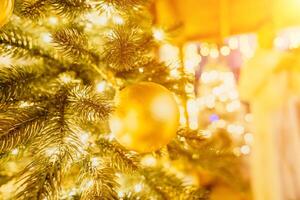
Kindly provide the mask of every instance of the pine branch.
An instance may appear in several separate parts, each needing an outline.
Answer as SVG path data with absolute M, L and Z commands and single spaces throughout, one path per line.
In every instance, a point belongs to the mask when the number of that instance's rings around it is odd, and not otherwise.
M 53 100 L 48 105 L 50 110 L 44 127 L 41 132 L 37 136 L 32 144 L 32 152 L 34 155 L 33 161 L 24 171 L 20 181 L 22 185 L 19 190 L 17 198 L 22 199 L 42 199 L 46 197 L 48 199 L 58 199 L 58 197 L 61 185 L 61 177 L 69 168 L 80 155 L 84 154 L 83 144 L 80 138 L 81 130 L 72 120 L 71 114 L 66 111 L 69 87 L 68 85 L 62 85 L 56 93 Z
M 60 72 L 58 70 L 54 70 L 50 69 L 45 66 L 35 65 L 29 65 L 25 66 L 16 66 L 4 67 L 0 68 L 0 110 L 4 110 L 10 108 L 16 108 L 20 106 L 24 101 L 27 102 L 36 103 L 36 105 L 40 105 L 47 102 L 51 96 L 51 90 L 48 89 L 52 86 L 48 83 Z
M 146 0 L 102 0 L 100 4 L 97 6 L 99 10 L 103 12 L 107 9 L 107 5 L 114 7 L 118 10 L 121 11 L 125 12 L 129 12 L 133 10 L 133 8 L 138 8 L 144 6 L 146 6 L 144 5 L 150 1 Z
M 199 134 L 198 130 L 191 130 L 186 128 L 182 128 L 177 131 L 177 135 L 184 138 L 188 141 L 191 142 L 195 142 L 199 147 L 199 143 L 202 143 L 206 141 L 206 137 L 205 139 L 201 134 Z
M 133 82 L 148 81 L 156 82 L 168 87 L 168 88 L 172 88 L 175 84 L 171 84 L 171 80 L 167 77 L 169 77 L 170 69 L 165 65 L 164 64 L 150 58 L 148 59 L 145 58 L 144 63 L 140 63 L 138 68 L 134 68 L 130 70 L 126 71 L 122 71 L 116 72 L 116 77 L 121 78 L 125 81 L 129 83 Z M 178 83 L 178 80 L 176 80 L 176 83 Z
M 69 108 L 70 110 L 74 110 L 77 114 L 78 113 L 81 119 L 89 120 L 93 121 L 94 120 L 102 120 L 107 119 L 107 118 L 112 111 L 112 102 L 104 98 L 104 96 L 100 94 L 96 94 L 94 89 L 93 88 L 87 87 L 82 87 L 78 86 L 73 88 L 70 92 L 68 98 L 69 103 L 70 101 Z
M 32 19 L 40 18 L 45 17 L 48 10 L 48 4 L 49 0 L 24 0 L 22 1 L 17 1 L 16 8 L 18 14 L 24 17 Z
M 66 28 L 60 29 L 58 30 L 53 33 L 53 42 L 56 43 L 56 47 L 65 55 L 70 58 L 72 58 L 75 62 L 84 63 L 96 64 L 99 62 L 99 58 L 97 54 L 89 49 L 88 46 L 88 41 L 85 35 L 78 28 L 72 27 L 68 27 L 70 28 Z
M 151 37 L 141 33 L 140 29 L 136 27 L 123 25 L 125 26 L 118 26 L 112 30 L 111 34 L 107 37 L 105 45 L 105 49 L 103 53 L 103 61 L 111 68 L 116 71 L 128 71 L 133 69 L 139 67 L 141 63 L 144 63 L 145 55 L 149 53 L 149 49 L 151 49 L 152 43 Z
M 210 198 L 210 191 L 205 189 L 199 188 L 192 188 L 186 192 L 187 194 L 187 196 L 185 197 L 183 197 L 183 199 L 188 200 L 209 200 Z
M 26 54 L 30 51 L 33 51 L 35 45 L 33 42 L 32 38 L 22 32 L 20 29 L 16 28 L 12 28 L 8 27 L 9 28 L 1 29 L 0 32 L 0 52 L 4 55 L 10 55 L 16 57 L 24 57 L 29 56 Z
M 77 155 L 82 153 L 82 148 L 83 144 L 80 140 L 80 136 L 81 132 L 79 127 L 73 122 L 72 114 L 67 112 L 68 98 L 67 93 L 68 95 L 69 88 L 65 86 L 61 86 L 55 95 L 53 101 L 48 105 L 50 109 L 51 108 L 45 129 L 43 131 L 39 136 L 35 144 L 36 148 L 39 151 L 36 153 L 40 153 L 44 154 L 48 149 L 53 147 L 59 150 L 62 154 L 66 154 L 69 160 L 73 160 Z M 40 141 L 44 141 L 41 145 Z
M 20 188 L 19 186 L 18 191 L 14 198 L 24 200 L 36 200 L 45 199 L 54 200 L 58 199 L 59 194 L 61 185 L 61 166 L 60 162 L 56 161 L 53 162 L 48 159 L 44 159 L 38 158 L 40 159 L 36 159 L 24 169 L 19 180 Z
M 110 142 L 104 139 L 100 139 L 97 143 L 101 151 L 102 156 L 107 157 L 108 160 L 110 160 L 110 164 L 112 168 L 119 170 L 117 171 L 126 172 L 137 172 L 138 169 L 139 171 L 138 161 L 138 157 L 132 154 L 131 154 L 121 146 L 114 142 Z
M 19 111 L 21 112 L 16 112 L 16 110 L 10 111 L 4 113 L 0 113 L 0 119 L 1 117 L 0 126 L 1 131 L 0 136 L 0 153 L 6 152 L 22 144 L 23 145 L 27 144 L 31 140 L 41 131 L 43 127 L 45 122 L 45 118 L 47 115 L 47 111 L 43 109 L 36 107 L 38 108 L 30 108 Z
M 87 0 L 63 0 L 65 1 L 59 0 L 49 0 L 51 1 L 52 9 L 59 15 L 64 16 L 70 18 L 75 18 L 79 16 L 85 12 L 91 9 L 91 6 L 89 5 Z
M 52 66 L 56 66 L 62 69 L 65 69 L 65 63 L 60 60 L 50 53 L 46 51 L 35 43 L 32 41 L 34 41 L 33 36 L 23 31 L 18 28 L 11 28 L 9 25 L 7 28 L 3 29 L 0 30 L 0 52 L 4 55 L 9 55 L 12 57 L 17 58 L 28 57 L 28 56 L 41 58 L 47 63 L 51 64 Z
M 200 166 L 216 174 L 224 179 L 230 183 L 234 185 L 244 185 L 241 181 L 236 178 L 238 173 L 240 173 L 239 168 L 239 161 L 235 155 L 231 152 L 227 150 L 217 149 L 211 146 L 202 145 L 198 141 L 198 148 L 194 149 L 190 147 L 189 149 L 183 147 L 185 145 L 178 141 L 175 141 L 168 145 L 169 154 L 172 160 L 182 159 L 182 162 L 187 162 L 191 163 L 196 166 Z
M 34 72 L 32 67 L 20 67 L 12 66 L 10 67 L 6 67 L 0 68 L 0 103 L 2 103 L 16 99 L 17 99 L 27 93 L 31 83 L 36 80 L 39 76 L 36 72 Z
M 145 168 L 142 174 L 144 174 L 145 179 L 147 186 L 148 184 L 153 191 L 153 192 L 160 196 L 160 199 L 181 199 L 180 196 L 184 194 L 185 188 L 182 182 L 182 181 L 172 174 L 170 174 L 164 171 L 160 168 Z
M 111 168 L 103 166 L 100 163 L 100 166 L 94 166 L 89 162 L 85 162 L 84 168 L 85 169 L 81 170 L 81 174 L 79 180 L 81 183 L 81 188 L 83 188 L 83 190 L 81 194 L 81 199 L 84 200 L 95 200 L 99 199 L 110 200 L 117 200 L 118 198 L 116 191 L 116 188 L 120 186 L 118 184 L 116 181 L 116 176 L 115 171 Z

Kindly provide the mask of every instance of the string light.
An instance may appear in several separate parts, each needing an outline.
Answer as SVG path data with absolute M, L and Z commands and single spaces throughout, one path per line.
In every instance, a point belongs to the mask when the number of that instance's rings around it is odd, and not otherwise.
M 68 74 L 64 73 L 65 74 L 61 74 L 60 73 L 59 78 L 63 83 L 70 83 L 72 81 L 72 77 Z
M 107 24 L 108 22 L 108 17 L 105 15 L 104 14 L 100 15 L 99 14 L 98 12 L 89 12 L 91 13 L 87 13 L 85 16 L 87 20 L 94 24 L 99 26 L 103 26 Z
M 147 155 L 143 157 L 141 161 L 141 164 L 145 166 L 152 167 L 154 167 L 157 163 L 156 157 L 155 159 L 152 155 Z
M 51 43 L 52 41 L 52 37 L 50 33 L 45 33 L 41 34 L 41 39 L 46 43 Z
M 58 21 L 58 18 L 53 16 L 49 17 L 48 20 L 49 24 L 53 25 L 57 25 Z
M 79 137 L 80 137 L 80 141 L 84 144 L 85 144 L 89 141 L 90 135 L 88 132 L 82 132 Z
M 105 81 L 103 81 L 99 82 L 96 86 L 97 93 L 98 91 L 100 93 L 105 91 L 107 84 Z
M 227 131 L 232 134 L 241 135 L 244 133 L 244 129 L 245 129 L 243 126 L 234 124 L 229 124 L 227 127 Z
M 122 198 L 123 197 L 125 196 L 125 193 L 122 191 L 118 191 L 118 197 Z
M 134 187 L 134 191 L 137 192 L 137 193 L 142 191 L 143 186 L 140 182 L 138 185 L 137 183 Z
M 10 56 L 2 56 L 1 54 L 0 59 L 0 65 L 9 66 L 12 64 L 12 60 Z M 6 46 L 8 49 L 12 47 L 11 45 L 8 45 Z
M 244 145 L 240 148 L 240 152 L 245 155 L 248 155 L 250 152 L 250 147 L 248 145 Z
M 202 136 L 208 138 L 212 136 L 212 132 L 209 130 L 204 130 L 200 133 L 202 133 Z
M 180 78 L 180 71 L 179 73 L 178 69 L 172 69 L 170 72 L 170 76 L 177 79 L 178 78 Z
M 202 56 L 208 56 L 210 53 L 209 47 L 206 45 L 202 45 L 204 46 L 201 46 L 200 52 Z
M 86 191 L 88 189 L 94 185 L 94 181 L 92 180 L 88 180 L 85 185 L 84 188 Z
M 21 101 L 19 104 L 19 107 L 22 108 L 28 107 L 34 105 L 34 103 L 25 101 Z
M 12 155 L 17 155 L 19 152 L 20 151 L 16 148 L 14 148 L 11 152 Z
M 138 69 L 140 73 L 143 73 L 144 71 L 144 69 L 142 68 L 140 68 Z
M 164 40 L 165 40 L 165 32 L 160 28 L 153 28 L 153 35 L 154 39 L 160 42 Z
M 76 195 L 77 193 L 76 189 L 73 188 L 69 193 L 68 195 L 71 197 Z
M 95 158 L 91 158 L 91 163 L 92 167 L 96 168 L 97 167 L 101 164 L 101 162 L 99 158 L 93 157 Z
M 238 100 L 234 100 L 236 101 L 230 102 L 230 103 L 226 105 L 226 110 L 229 112 L 233 112 L 239 109 L 241 104 L 240 103 Z
M 230 53 L 230 48 L 226 46 L 223 46 L 220 50 L 221 54 L 224 56 L 228 56 Z

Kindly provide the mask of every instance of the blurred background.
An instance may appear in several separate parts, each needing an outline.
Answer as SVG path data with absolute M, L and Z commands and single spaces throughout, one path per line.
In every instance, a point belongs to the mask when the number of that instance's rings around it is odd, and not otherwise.
M 239 156 L 244 163 L 243 168 L 243 179 L 251 185 L 252 191 L 246 195 L 242 195 L 226 186 L 216 186 L 216 194 L 212 199 L 257 199 L 261 200 L 290 199 L 300 199 L 300 157 L 299 100 L 300 76 L 299 53 L 298 49 L 300 44 L 300 0 L 295 0 L 184 0 L 155 0 L 152 9 L 155 24 L 154 37 L 162 43 L 158 52 L 160 59 L 170 65 L 174 78 L 179 74 L 178 69 L 183 65 L 186 73 L 195 76 L 194 85 L 187 86 L 185 90 L 191 96 L 187 101 L 188 115 L 187 119 L 190 129 L 201 130 L 207 138 L 219 137 L 220 145 L 230 146 L 235 154 Z M 212 184 L 212 180 L 204 172 L 199 179 L 200 184 Z

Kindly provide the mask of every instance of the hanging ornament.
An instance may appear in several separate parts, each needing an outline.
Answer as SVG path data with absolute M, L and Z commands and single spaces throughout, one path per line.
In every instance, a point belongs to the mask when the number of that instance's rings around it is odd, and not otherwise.
M 11 16 L 13 12 L 14 2 L 14 0 L 1 0 L 0 3 L 0 28 L 9 21 L 9 19 Z
M 170 141 L 176 134 L 179 123 L 179 110 L 172 94 L 168 89 L 158 84 L 150 82 L 142 82 L 130 86 L 120 91 L 119 95 L 117 95 L 117 107 L 110 120 L 110 125 L 112 133 L 120 144 L 121 144 L 128 149 L 143 153 L 157 150 L 170 142 Z

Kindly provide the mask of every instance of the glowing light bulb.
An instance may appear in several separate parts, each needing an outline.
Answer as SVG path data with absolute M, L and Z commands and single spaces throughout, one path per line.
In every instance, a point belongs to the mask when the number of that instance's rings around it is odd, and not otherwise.
M 140 73 L 143 73 L 144 71 L 144 69 L 142 68 L 140 68 L 138 69 Z
M 34 104 L 26 101 L 21 101 L 19 105 L 20 108 L 23 108 L 28 107 Z
M 67 83 L 71 82 L 72 81 L 72 77 L 68 74 L 60 74 L 59 78 L 62 82 Z
M 53 16 L 49 17 L 48 20 L 49 24 L 54 25 L 56 25 L 58 22 L 58 18 Z
M 169 44 L 162 44 L 159 50 L 159 57 L 161 61 L 167 62 L 172 64 L 172 67 L 179 67 L 179 63 L 178 62 L 180 50 L 179 49 L 177 46 Z
M 221 54 L 224 56 L 228 56 L 230 53 L 230 48 L 226 46 L 223 46 L 220 50 Z
M 85 187 L 87 189 L 93 186 L 94 185 L 94 181 L 92 180 L 88 180 L 90 181 L 86 182 Z
M 12 60 L 10 56 L 0 56 L 0 64 L 2 64 L 6 66 L 10 66 L 12 64 Z M 5 46 L 9 49 L 12 47 L 9 45 Z
M 134 186 L 134 191 L 137 192 L 141 192 L 141 191 L 143 187 L 141 183 L 137 184 Z
M 241 125 L 229 124 L 227 127 L 227 131 L 232 134 L 235 134 L 237 136 L 242 135 L 244 132 L 245 128 L 242 126 Z
M 212 132 L 209 130 L 204 130 L 201 132 L 203 136 L 204 137 L 208 138 L 212 136 Z
M 17 155 L 19 152 L 20 151 L 16 148 L 14 148 L 11 152 L 12 155 Z
M 80 134 L 80 139 L 83 144 L 85 144 L 89 141 L 90 135 L 89 133 L 85 132 L 84 132 Z
M 105 91 L 107 83 L 104 81 L 99 82 L 96 86 L 97 93 L 98 91 L 100 93 Z
M 245 145 L 240 148 L 240 152 L 245 155 L 248 155 L 250 152 L 250 147 L 247 145 Z
M 51 43 L 52 41 L 52 37 L 50 33 L 45 33 L 41 34 L 41 39 L 46 43 Z
M 150 155 L 147 155 L 143 157 L 141 161 L 141 163 L 142 165 L 151 167 L 155 166 L 157 162 L 156 158 L 154 158 L 154 157 Z
M 113 141 L 115 137 L 116 136 L 112 133 L 110 133 L 110 135 L 109 133 L 107 137 L 109 138 L 106 138 L 110 141 Z
M 207 45 L 203 45 L 200 50 L 201 55 L 204 56 L 208 56 L 210 53 L 209 47 Z
M 87 20 L 95 25 L 97 25 L 101 26 L 106 25 L 108 21 L 108 17 L 105 15 L 99 15 L 99 13 L 97 12 L 91 12 L 85 15 L 85 16 Z
M 99 158 L 93 157 L 95 158 L 91 158 L 91 163 L 92 167 L 96 168 L 97 167 L 101 164 L 101 162 Z
M 180 74 L 178 70 L 176 69 L 172 69 L 170 72 L 170 76 L 174 78 L 179 78 L 180 76 Z
M 68 195 L 71 197 L 76 195 L 77 193 L 76 189 L 74 187 L 69 193 Z
M 118 191 L 118 197 L 122 198 L 123 197 L 125 196 L 125 193 L 122 191 Z
M 153 35 L 154 39 L 158 41 L 162 41 L 165 40 L 165 33 L 162 29 L 158 28 L 154 28 L 153 31 Z

